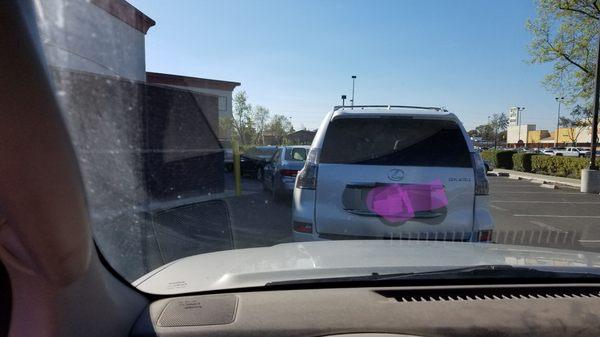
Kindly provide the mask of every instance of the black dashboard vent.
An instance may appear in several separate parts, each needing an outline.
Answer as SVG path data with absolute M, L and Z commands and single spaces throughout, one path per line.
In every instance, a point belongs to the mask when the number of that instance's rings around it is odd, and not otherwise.
M 542 299 L 558 299 L 581 298 L 600 299 L 600 287 L 503 287 L 499 288 L 449 288 L 392 290 L 380 290 L 374 291 L 377 293 L 388 298 L 392 298 L 400 302 L 419 302 L 442 301 L 467 301 L 490 300 Z

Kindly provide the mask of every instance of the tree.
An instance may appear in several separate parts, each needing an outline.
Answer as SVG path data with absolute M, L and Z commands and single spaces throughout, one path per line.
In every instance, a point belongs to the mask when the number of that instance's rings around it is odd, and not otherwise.
M 533 20 L 529 20 L 526 25 L 533 36 L 529 46 L 530 62 L 539 64 L 553 63 L 553 71 L 545 77 L 544 84 L 551 91 L 566 97 L 568 101 L 574 102 L 580 99 L 589 103 L 592 99 L 595 63 L 600 27 L 600 0 L 538 0 L 537 11 L 537 17 Z
M 286 136 L 290 133 L 294 131 L 293 126 L 289 118 L 283 115 L 275 114 L 272 118 L 268 126 L 268 130 L 278 143 L 282 144 L 286 142 Z
M 252 115 L 253 123 L 255 127 L 255 144 L 261 145 L 265 145 L 264 133 L 268 126 L 270 117 L 270 113 L 269 109 L 259 105 L 254 107 Z
M 226 137 L 229 135 L 241 145 L 245 146 L 254 145 L 265 145 L 265 133 L 270 133 L 278 144 L 284 143 L 286 135 L 294 131 L 293 127 L 289 118 L 283 115 L 275 115 L 271 118 L 269 109 L 260 105 L 252 106 L 248 101 L 247 95 L 245 91 L 240 91 L 235 94 L 233 98 L 233 117 L 224 117 L 219 119 L 219 129 L 221 137 Z
M 233 98 L 233 117 L 230 121 L 232 133 L 232 137 L 242 145 L 246 145 L 251 144 L 255 133 L 252 112 L 252 105 L 247 102 L 247 96 L 245 91 L 240 91 L 235 94 Z M 224 122 L 225 125 L 228 122 Z
M 573 146 L 577 146 L 577 140 L 582 131 L 587 128 L 591 126 L 592 113 L 591 109 L 576 105 L 567 118 L 567 116 L 560 116 L 559 123 L 560 127 L 568 128 L 568 137 L 571 142 Z
M 219 138 L 228 138 L 232 137 L 233 125 L 233 121 L 231 117 L 219 117 Z
M 481 138 L 485 141 L 491 141 L 494 139 L 495 133 L 493 127 L 489 124 L 484 124 L 476 127 L 476 129 L 475 129 Z
M 502 113 L 498 114 L 493 114 L 490 120 L 489 124 L 491 128 L 494 132 L 494 147 L 497 147 L 497 142 L 499 137 L 499 132 L 502 133 L 505 131 L 508 125 L 508 118 L 505 113 Z

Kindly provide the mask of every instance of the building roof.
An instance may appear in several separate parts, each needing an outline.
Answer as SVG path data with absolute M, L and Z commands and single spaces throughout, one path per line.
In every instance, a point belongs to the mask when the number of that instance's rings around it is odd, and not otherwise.
M 137 30 L 145 34 L 147 33 L 148 29 L 156 24 L 155 21 L 133 6 L 124 0 L 90 0 L 90 2 L 120 20 Z
M 238 82 L 234 82 L 202 78 L 193 77 L 170 74 L 151 72 L 146 72 L 146 82 L 149 83 L 169 85 L 207 89 L 212 89 L 232 91 L 236 87 L 242 85 Z

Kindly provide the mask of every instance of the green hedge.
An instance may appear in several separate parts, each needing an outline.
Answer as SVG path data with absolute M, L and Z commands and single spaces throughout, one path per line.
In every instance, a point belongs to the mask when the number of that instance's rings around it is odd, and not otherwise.
M 480 153 L 483 159 L 488 161 L 493 164 L 494 167 L 509 169 L 513 169 L 513 160 L 512 156 L 516 153 L 516 151 L 508 150 L 487 150 Z
M 496 166 L 496 160 L 495 155 L 496 151 L 492 150 L 486 150 L 481 152 L 481 157 L 485 160 L 491 163 L 495 166 Z
M 513 165 L 513 169 L 518 171 L 527 172 L 531 172 L 532 170 L 532 159 L 531 159 L 534 154 L 530 153 L 515 153 L 512 157 Z
M 556 156 L 534 155 L 531 159 L 531 172 L 556 176 L 574 178 L 580 178 L 580 174 L 581 170 L 588 167 L 589 163 L 589 159 L 585 158 L 580 158 Z

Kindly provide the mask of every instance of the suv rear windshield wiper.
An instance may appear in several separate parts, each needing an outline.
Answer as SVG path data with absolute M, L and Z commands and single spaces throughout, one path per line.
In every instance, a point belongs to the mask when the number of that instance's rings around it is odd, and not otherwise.
M 266 284 L 266 286 L 274 286 L 299 285 L 333 283 L 375 282 L 405 280 L 462 280 L 485 279 L 549 279 L 554 280 L 561 279 L 565 280 L 576 279 L 583 279 L 600 282 L 600 273 L 593 273 L 587 268 L 552 268 L 555 270 L 550 270 L 546 267 L 533 268 L 531 267 L 521 267 L 506 265 L 480 265 L 466 267 L 420 272 L 381 274 L 375 272 L 368 275 L 358 276 L 323 278 L 294 280 L 271 282 Z

